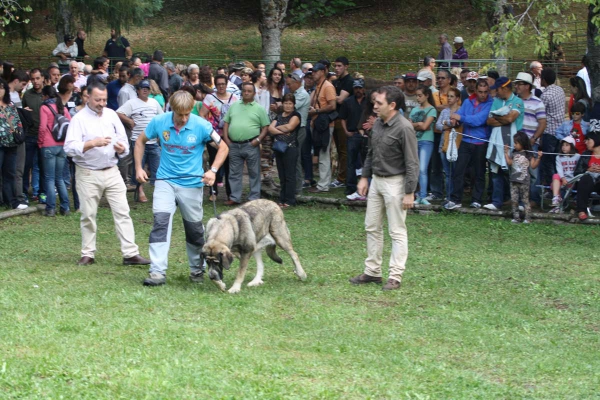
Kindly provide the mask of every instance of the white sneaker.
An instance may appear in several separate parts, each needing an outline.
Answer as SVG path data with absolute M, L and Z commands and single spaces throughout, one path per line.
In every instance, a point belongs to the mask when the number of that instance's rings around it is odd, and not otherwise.
M 472 208 L 478 209 L 482 207 L 482 205 L 480 203 L 476 202 L 472 202 L 470 205 L 471 209 Z
M 457 204 L 451 201 L 448 201 L 444 206 L 445 209 L 448 210 L 453 210 L 457 209 L 461 207 L 461 204 Z
M 484 208 L 490 210 L 494 211 L 498 211 L 499 209 L 493 204 L 492 203 L 485 205 Z
M 554 196 L 552 200 L 552 206 L 559 206 L 562 201 L 562 200 L 561 196 Z
M 362 168 L 358 169 L 356 169 L 355 172 L 357 176 L 362 176 Z
M 28 207 L 28 205 L 24 204 L 19 204 L 16 209 L 21 210 L 27 209 Z
M 366 199 L 366 197 L 362 196 L 356 192 L 352 193 L 354 194 L 348 195 L 347 194 L 346 198 L 351 201 L 365 201 Z

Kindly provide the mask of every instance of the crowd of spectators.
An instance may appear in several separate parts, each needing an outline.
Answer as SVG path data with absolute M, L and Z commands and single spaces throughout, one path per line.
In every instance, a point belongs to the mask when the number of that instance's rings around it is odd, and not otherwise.
M 249 175 L 249 201 L 258 198 L 264 185 L 280 190 L 278 203 L 284 208 L 296 205 L 296 196 L 304 190 L 317 194 L 344 188 L 348 200 L 367 200 L 357 192 L 357 183 L 369 144 L 370 131 L 377 117 L 373 104 L 373 90 L 367 90 L 364 76 L 357 72 L 350 74 L 350 62 L 345 56 L 305 64 L 298 58 L 273 64 L 238 62 L 225 66 L 165 63 L 163 51 L 157 50 L 144 61 L 133 54 L 129 41 L 112 30 L 103 55 L 93 59 L 84 51 L 85 31 L 79 30 L 76 38 L 68 34 L 52 53 L 58 60 L 46 68 L 22 70 L 5 61 L 0 82 L 0 166 L 2 173 L 2 203 L 12 208 L 25 209 L 33 200 L 46 204 L 46 216 L 65 215 L 79 208 L 74 164 L 54 134 L 60 124 L 85 108 L 88 100 L 86 86 L 99 83 L 107 86 L 107 106 L 116 112 L 126 131 L 131 149 L 152 118 L 170 110 L 169 97 L 181 89 L 190 93 L 196 101 L 192 112 L 207 120 L 230 148 L 227 160 L 219 170 L 209 199 L 216 200 L 220 188 L 225 188 L 225 205 L 242 204 L 244 165 Z M 564 189 L 575 172 L 588 172 L 577 209 L 579 219 L 587 219 L 585 196 L 598 188 L 600 150 L 598 112 L 593 104 L 587 70 L 570 79 L 570 99 L 557 83 L 557 73 L 534 60 L 529 69 L 513 78 L 499 75 L 496 71 L 471 69 L 462 36 L 453 38 L 454 53 L 445 34 L 441 34 L 438 66 L 434 57 L 425 57 L 422 69 L 395 76 L 393 84 L 403 91 L 402 115 L 411 123 L 418 141 L 420 168 L 416 204 L 426 205 L 440 201 L 448 211 L 461 207 L 466 194 L 468 207 L 498 210 L 511 203 L 518 223 L 520 206 L 528 222 L 530 208 L 539 205 L 542 196 L 550 196 L 553 206 L 558 207 Z M 147 202 L 144 186 L 135 181 L 133 151 L 119 160 L 120 174 L 139 202 Z M 153 186 L 162 150 L 154 139 L 146 143 L 143 161 Z M 216 152 L 209 147 L 207 159 L 214 160 Z M 538 188 L 547 185 L 547 194 Z M 318 165 L 318 177 L 312 166 Z

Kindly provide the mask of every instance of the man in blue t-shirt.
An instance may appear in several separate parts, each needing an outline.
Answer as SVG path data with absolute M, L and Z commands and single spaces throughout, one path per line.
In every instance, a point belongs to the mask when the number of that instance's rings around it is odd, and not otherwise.
M 229 150 L 226 144 L 214 130 L 209 122 L 195 115 L 190 114 L 194 106 L 194 98 L 186 91 L 177 91 L 169 100 L 170 107 L 174 111 L 154 117 L 136 141 L 135 151 L 134 155 L 137 181 L 141 183 L 148 181 L 148 177 L 142 166 L 142 162 L 146 141 L 156 139 L 160 144 L 162 149 L 153 198 L 154 223 L 149 240 L 151 261 L 149 275 L 142 283 L 146 286 L 157 286 L 165 284 L 173 216 L 178 206 L 181 211 L 186 238 L 186 246 L 190 269 L 190 281 L 198 283 L 203 282 L 204 266 L 200 264 L 200 253 L 204 243 L 203 210 L 202 205 L 203 187 L 206 183 L 210 188 L 214 183 L 216 173 L 226 158 Z M 206 144 L 210 143 L 219 150 L 209 171 L 203 172 L 203 154 Z

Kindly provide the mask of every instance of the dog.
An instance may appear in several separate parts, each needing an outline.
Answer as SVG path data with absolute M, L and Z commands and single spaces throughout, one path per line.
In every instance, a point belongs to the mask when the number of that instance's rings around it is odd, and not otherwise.
M 276 252 L 276 246 L 280 247 L 290 255 L 295 267 L 294 271 L 300 280 L 305 280 L 307 276 L 301 265 L 297 254 L 293 248 L 290 234 L 281 209 L 275 202 L 262 199 L 251 201 L 241 206 L 223 213 L 219 217 L 209 219 L 206 229 L 206 241 L 202 249 L 201 258 L 207 263 L 209 278 L 218 286 L 221 291 L 225 291 L 226 286 L 223 280 L 223 269 L 229 270 L 235 256 L 240 259 L 240 266 L 235 280 L 228 293 L 238 293 L 244 280 L 250 257 L 254 256 L 257 263 L 257 273 L 253 280 L 247 284 L 251 287 L 263 284 L 264 265 L 262 259 L 262 251 L 266 250 L 267 255 L 274 261 L 281 264 L 282 260 Z

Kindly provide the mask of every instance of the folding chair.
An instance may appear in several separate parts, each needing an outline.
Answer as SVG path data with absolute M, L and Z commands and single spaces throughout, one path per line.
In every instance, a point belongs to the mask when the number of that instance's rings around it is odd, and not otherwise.
M 562 201 L 559 206 L 559 213 L 563 213 L 565 211 L 569 209 L 570 205 L 574 200 L 576 196 L 577 192 L 575 185 L 583 176 L 587 174 L 587 171 L 586 173 L 578 175 L 574 177 L 570 180 L 561 189 L 566 189 L 565 194 Z M 587 209 L 588 214 L 591 218 L 595 218 L 591 211 L 600 211 L 600 205 L 594 205 L 594 203 L 600 201 L 600 194 L 593 192 L 590 195 L 590 197 Z

